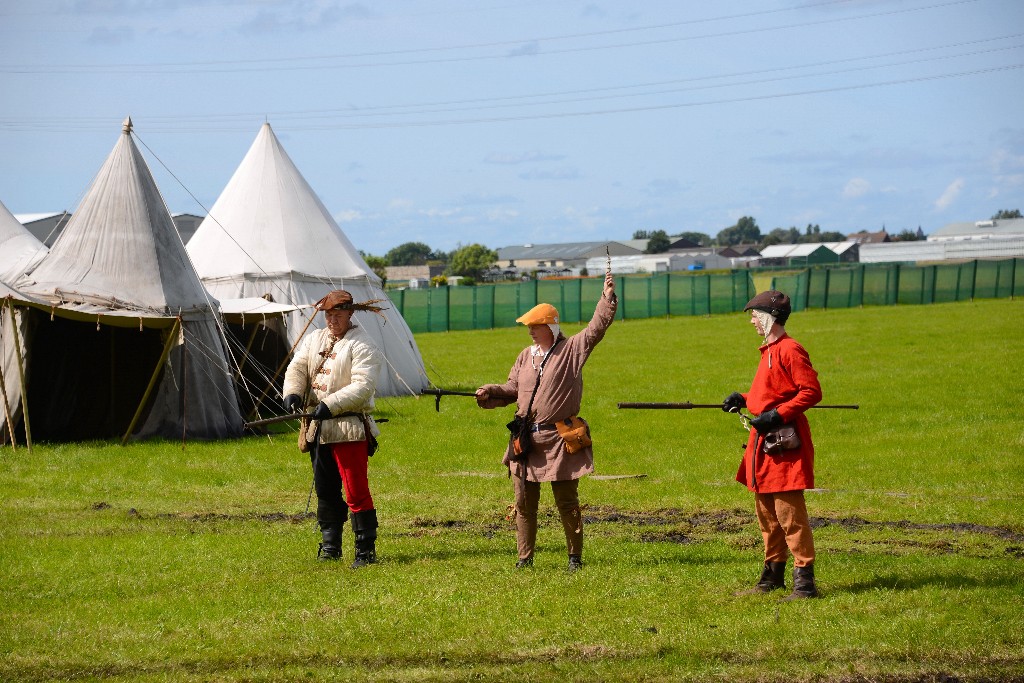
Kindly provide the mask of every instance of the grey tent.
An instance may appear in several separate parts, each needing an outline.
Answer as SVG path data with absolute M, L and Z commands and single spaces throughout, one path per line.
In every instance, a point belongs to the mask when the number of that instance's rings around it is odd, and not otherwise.
M 130 120 L 126 120 L 122 134 L 66 227 L 48 253 L 30 273 L 11 284 L 18 292 L 50 306 L 49 314 L 31 306 L 24 309 L 25 370 L 31 427 L 34 439 L 68 440 L 115 437 L 221 438 L 240 435 L 243 423 L 219 328 L 218 303 L 206 292 L 194 271 L 155 182 L 132 137 Z M 5 350 L 14 334 L 4 334 Z
M 417 394 L 429 385 L 423 361 L 412 334 L 400 313 L 388 302 L 379 277 L 372 271 L 292 162 L 268 124 L 263 124 L 251 147 L 205 219 L 186 246 L 204 285 L 213 295 L 222 298 L 271 296 L 276 301 L 298 305 L 313 304 L 332 289 L 342 288 L 351 292 L 356 300 L 385 299 L 383 316 L 359 311 L 355 320 L 372 336 L 385 355 L 387 365 L 377 383 L 378 396 Z M 287 317 L 285 353 L 300 337 L 311 314 L 297 312 Z M 322 316 L 314 317 L 310 330 L 323 326 Z

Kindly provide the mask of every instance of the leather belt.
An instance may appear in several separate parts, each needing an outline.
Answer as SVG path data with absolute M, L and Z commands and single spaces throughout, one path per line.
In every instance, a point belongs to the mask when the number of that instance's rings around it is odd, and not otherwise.
M 557 428 L 555 424 L 551 423 L 552 424 L 531 424 L 530 431 L 533 432 L 553 430 Z

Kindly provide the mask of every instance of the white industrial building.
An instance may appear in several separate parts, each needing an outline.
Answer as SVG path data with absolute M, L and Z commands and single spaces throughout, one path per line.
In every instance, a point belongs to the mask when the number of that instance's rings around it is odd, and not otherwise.
M 1024 219 L 993 219 L 948 224 L 922 241 L 893 242 L 874 244 L 861 244 L 860 249 L 860 261 L 865 263 L 933 261 L 1024 257 Z

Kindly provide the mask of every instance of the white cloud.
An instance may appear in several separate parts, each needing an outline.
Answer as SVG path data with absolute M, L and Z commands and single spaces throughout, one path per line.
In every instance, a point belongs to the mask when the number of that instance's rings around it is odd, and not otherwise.
M 494 222 L 501 222 L 518 218 L 521 215 L 519 211 L 512 209 L 494 209 L 487 212 L 486 215 L 489 221 Z
M 335 220 L 339 223 L 349 223 L 358 221 L 363 219 L 364 217 L 363 213 L 356 209 L 351 209 L 340 212 L 335 215 Z
M 935 209 L 942 212 L 955 202 L 965 185 L 965 181 L 961 178 L 958 178 L 949 185 L 935 203 Z
M 989 159 L 989 164 L 994 174 L 1001 175 L 1015 172 L 1024 168 L 1024 154 L 1017 153 L 1012 150 L 1003 148 L 999 148 L 992 153 Z
M 524 163 L 550 161 L 559 161 L 565 158 L 565 155 L 548 153 L 537 151 L 513 153 L 490 152 L 485 156 L 484 162 L 489 164 L 508 165 L 514 165 Z
M 562 209 L 562 214 L 569 224 L 585 231 L 591 231 L 603 225 L 607 225 L 608 221 L 599 207 L 594 207 L 587 209 L 583 209 L 569 206 Z
M 850 199 L 858 198 L 867 194 L 871 189 L 871 184 L 868 180 L 861 178 L 853 178 L 846 183 L 842 193 L 843 198 Z
M 450 208 L 446 209 L 434 208 L 429 209 L 421 209 L 418 213 L 420 215 L 435 218 L 444 218 L 454 216 L 462 212 L 462 208 Z
M 388 203 L 388 208 L 393 211 L 408 211 L 412 209 L 414 204 L 412 200 L 404 198 L 394 198 Z
M 472 193 L 464 195 L 459 199 L 459 203 L 465 205 L 499 205 L 513 203 L 522 203 L 521 199 L 512 195 L 504 194 L 488 194 Z
M 580 172 L 574 168 L 560 168 L 562 169 L 542 170 L 532 170 L 519 174 L 519 178 L 523 180 L 575 180 L 580 178 Z
M 804 226 L 805 224 L 809 224 L 819 222 L 821 218 L 825 213 L 818 209 L 806 209 L 793 215 L 792 221 L 795 226 Z M 763 233 L 765 230 L 763 227 L 762 229 Z

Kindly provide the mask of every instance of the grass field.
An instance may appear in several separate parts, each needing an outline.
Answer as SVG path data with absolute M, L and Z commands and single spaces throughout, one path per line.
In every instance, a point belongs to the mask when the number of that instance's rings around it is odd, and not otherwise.
M 757 363 L 758 339 L 744 314 L 616 322 L 587 365 L 583 414 L 593 427 L 598 475 L 580 484 L 586 522 L 585 570 L 570 576 L 549 489 L 543 491 L 536 567 L 516 573 L 514 536 L 505 518 L 512 487 L 499 463 L 511 410 L 483 411 L 470 398 L 446 397 L 436 413 L 432 398 L 382 399 L 377 416 L 389 418 L 369 475 L 381 522 L 377 566 L 351 571 L 352 537 L 347 528 L 343 564 L 315 562 L 317 535 L 308 506 L 309 460 L 296 450 L 292 433 L 220 443 L 54 444 L 0 451 L 0 681 L 474 681 L 1024 681 L 1024 438 L 1020 376 L 1024 347 L 1024 302 L 1004 301 L 799 312 L 787 328 L 810 352 L 828 403 L 860 403 L 860 411 L 811 411 L 818 489 L 807 494 L 818 553 L 820 599 L 782 604 L 776 596 L 732 597 L 757 579 L 762 553 L 750 493 L 733 480 L 745 437 L 737 418 L 717 410 L 623 411 L 617 401 L 719 401 L 731 391 L 747 389 Z M 522 328 L 417 336 L 431 378 L 438 386 L 466 388 L 502 380 L 528 336 Z

